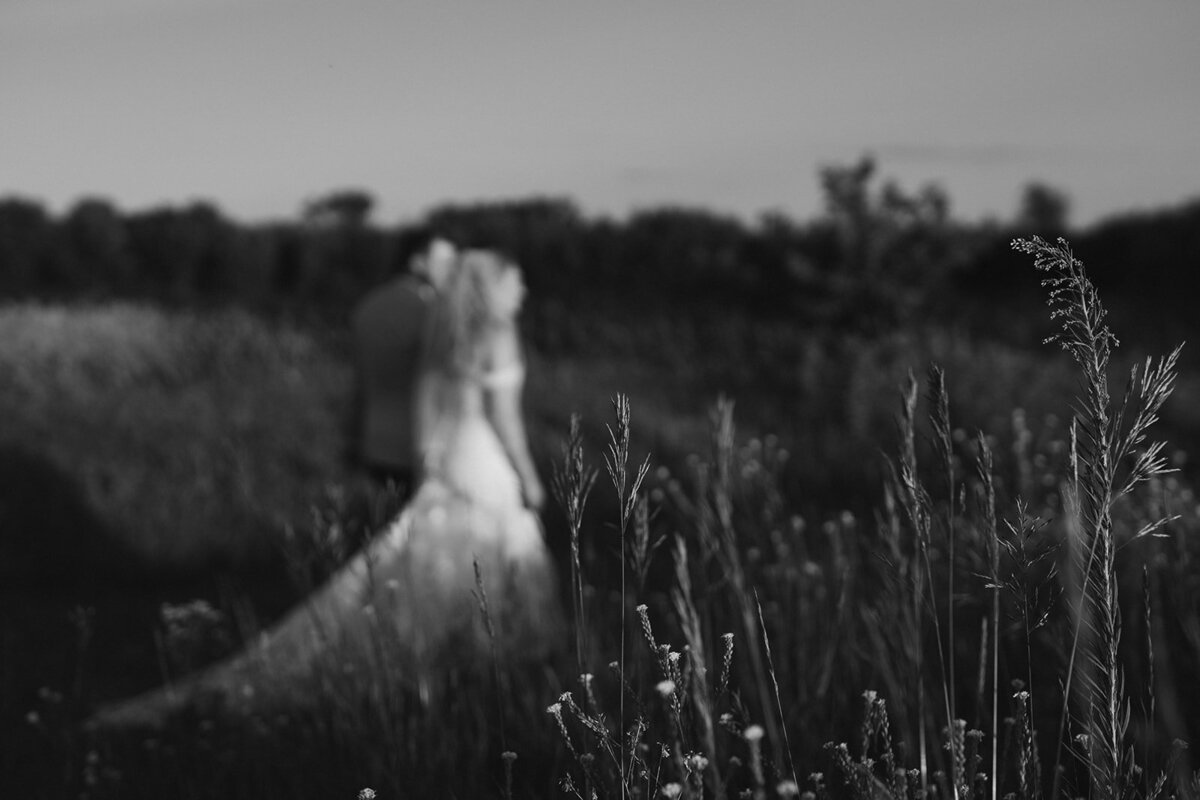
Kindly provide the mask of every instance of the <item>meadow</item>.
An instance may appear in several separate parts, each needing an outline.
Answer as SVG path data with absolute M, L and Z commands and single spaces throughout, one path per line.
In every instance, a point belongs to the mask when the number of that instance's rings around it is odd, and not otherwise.
M 940 321 L 850 332 L 754 311 L 717 313 L 697 300 L 663 315 L 564 315 L 561 298 L 530 296 L 527 407 L 534 456 L 561 500 L 544 515 L 574 630 L 546 664 L 504 660 L 443 675 L 438 704 L 428 705 L 382 662 L 351 685 L 332 679 L 320 702 L 242 724 L 193 718 L 151 736 L 90 737 L 77 724 L 96 704 L 146 688 L 235 650 L 342 562 L 396 509 L 396 499 L 364 479 L 345 458 L 352 377 L 344 331 L 335 325 L 224 306 L 201 308 L 134 300 L 12 303 L 0 310 L 2 525 L 1 774 L 24 797 L 355 797 L 368 788 L 379 797 L 995 797 L 1192 797 L 1199 792 L 1187 749 L 1200 699 L 1193 680 L 1200 649 L 1194 534 L 1200 522 L 1190 463 L 1200 385 L 1183 362 L 1148 362 L 1137 341 L 1109 351 L 1098 304 L 1067 265 L 1062 317 L 1050 321 L 1043 306 L 1011 310 L 1035 332 L 1062 330 L 1067 352 Z

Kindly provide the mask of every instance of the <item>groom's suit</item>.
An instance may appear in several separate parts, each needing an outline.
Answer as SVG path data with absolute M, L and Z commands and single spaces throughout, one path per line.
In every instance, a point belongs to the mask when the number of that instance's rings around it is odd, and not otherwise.
M 370 292 L 355 308 L 351 322 L 359 385 L 357 452 L 362 463 L 379 479 L 394 479 L 403 491 L 411 489 L 416 463 L 413 423 L 415 386 L 421 357 L 425 322 L 435 290 L 429 282 L 411 273 L 397 277 Z

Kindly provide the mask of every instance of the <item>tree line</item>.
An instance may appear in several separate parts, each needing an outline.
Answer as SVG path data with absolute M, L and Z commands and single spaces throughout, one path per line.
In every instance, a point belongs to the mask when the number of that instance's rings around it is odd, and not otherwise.
M 570 199 L 550 197 L 440 206 L 414 222 L 383 225 L 372 222 L 373 198 L 361 190 L 336 191 L 307 204 L 295 221 L 250 225 L 236 223 L 208 202 L 125 213 L 103 198 L 84 198 L 57 218 L 36 201 L 15 197 L 0 199 L 0 296 L 12 299 L 143 299 L 178 305 L 239 303 L 261 312 L 339 321 L 365 291 L 403 269 L 409 241 L 419 227 L 432 227 L 463 243 L 502 248 L 523 264 L 531 291 L 550 309 L 587 298 L 585 312 L 666 315 L 683 308 L 746 308 L 760 314 L 798 314 L 815 325 L 874 330 L 935 317 L 971 319 L 979 306 L 1013 294 L 1039 291 L 1008 250 L 1013 235 L 1069 235 L 1100 285 L 1130 303 L 1176 310 L 1200 260 L 1200 201 L 1165 211 L 1117 218 L 1086 231 L 1068 231 L 1068 200 L 1060 191 L 1031 183 L 1011 221 L 967 223 L 954 219 L 948 195 L 934 184 L 911 192 L 880 178 L 875 162 L 866 156 L 854 164 L 826 167 L 819 174 L 825 206 L 814 219 L 800 222 L 772 212 L 751 223 L 701 208 L 663 207 L 636 212 L 623 220 L 585 216 Z

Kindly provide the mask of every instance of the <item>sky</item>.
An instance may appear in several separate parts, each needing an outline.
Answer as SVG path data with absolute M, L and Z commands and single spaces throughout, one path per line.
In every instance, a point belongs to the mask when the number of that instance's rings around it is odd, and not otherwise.
M 59 214 L 83 196 L 108 198 L 125 211 L 205 199 L 241 221 L 295 218 L 305 201 L 340 188 L 365 189 L 376 198 L 376 222 L 406 222 L 443 203 L 553 196 L 572 198 L 588 214 L 617 216 L 669 203 L 754 219 L 768 210 L 807 220 L 821 211 L 818 169 L 874 155 L 881 175 L 912 191 L 934 182 L 950 194 L 952 213 L 965 220 L 1013 217 L 1024 185 L 1036 179 L 1067 192 L 1074 221 L 1083 225 L 1115 213 L 1165 207 L 1200 195 L 1200 7 L 1195 0 L 1008 2 L 810 2 L 775 0 L 628 0 L 461 2 L 450 0 L 7 0 L 0 1 L 0 195 L 33 198 Z

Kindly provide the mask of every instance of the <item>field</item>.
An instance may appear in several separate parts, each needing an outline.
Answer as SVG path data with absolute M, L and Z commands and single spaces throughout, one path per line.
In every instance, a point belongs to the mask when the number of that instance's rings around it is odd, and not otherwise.
M 1184 363 L 1173 393 L 1134 345 L 1095 359 L 1103 321 L 1088 317 L 1078 362 L 1057 346 L 1031 347 L 931 323 L 877 333 L 822 333 L 780 317 L 693 311 L 651 321 L 593 318 L 573 334 L 587 346 L 543 347 L 544 329 L 531 334 L 526 403 L 533 449 L 547 482 L 561 471 L 573 413 L 582 420 L 575 446 L 599 477 L 581 517 L 550 508 L 545 523 L 576 629 L 545 664 L 505 661 L 446 675 L 431 705 L 384 667 L 290 716 L 235 726 L 198 718 L 148 739 L 89 737 L 77 725 L 96 704 L 144 689 L 238 648 L 343 560 L 394 510 L 396 500 L 364 479 L 345 459 L 351 380 L 345 336 L 335 325 L 283 321 L 232 308 L 171 310 L 157 303 L 12 303 L 0 310 L 0 592 L 0 774 L 23 797 L 354 797 L 368 786 L 380 797 L 788 797 L 804 792 L 837 797 L 1195 796 L 1191 758 L 1171 742 L 1191 738 L 1199 710 L 1200 612 L 1194 534 L 1200 524 L 1188 454 L 1199 426 L 1200 379 Z M 630 482 L 610 479 L 604 455 L 627 435 L 630 472 L 649 453 L 642 515 Z M 1133 367 L 1141 375 L 1121 423 L 1087 424 L 1118 406 Z M 528 314 L 542 326 L 551 316 L 534 294 Z M 629 398 L 629 426 L 613 413 L 617 394 Z M 567 500 L 583 476 L 562 473 Z M 1163 436 L 1173 443 L 1138 460 Z M 1111 380 L 1111 404 L 1094 391 Z

